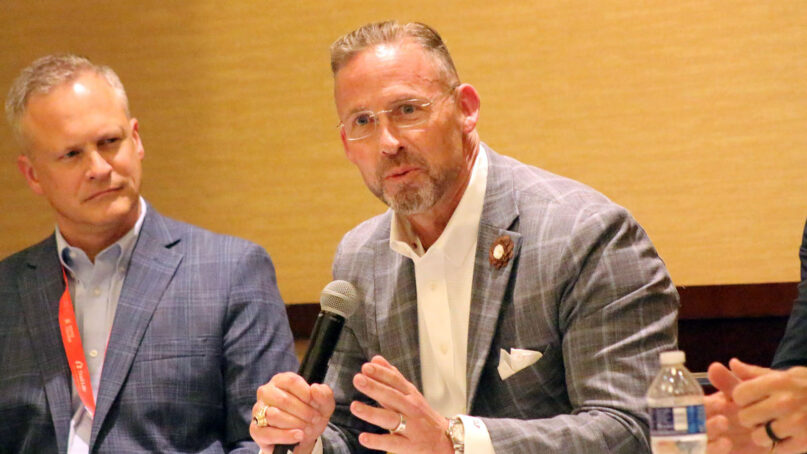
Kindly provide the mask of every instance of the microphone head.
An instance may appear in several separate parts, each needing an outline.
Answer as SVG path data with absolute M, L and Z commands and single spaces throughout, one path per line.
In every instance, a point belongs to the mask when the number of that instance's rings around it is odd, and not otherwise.
M 358 293 L 354 285 L 349 282 L 342 280 L 336 280 L 331 282 L 322 290 L 320 298 L 321 310 L 327 312 L 337 314 L 347 319 L 355 311 L 360 303 Z

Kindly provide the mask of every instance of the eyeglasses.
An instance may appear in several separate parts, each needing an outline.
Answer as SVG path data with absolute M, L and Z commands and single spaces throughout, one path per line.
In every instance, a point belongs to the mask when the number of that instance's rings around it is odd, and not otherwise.
M 369 137 L 375 133 L 381 115 L 386 114 L 389 122 L 399 129 L 406 129 L 421 125 L 428 121 L 431 116 L 434 106 L 441 100 L 451 94 L 453 90 L 431 99 L 409 99 L 395 102 L 389 108 L 375 112 L 370 110 L 355 112 L 337 125 L 338 129 L 343 127 L 347 141 L 357 141 Z

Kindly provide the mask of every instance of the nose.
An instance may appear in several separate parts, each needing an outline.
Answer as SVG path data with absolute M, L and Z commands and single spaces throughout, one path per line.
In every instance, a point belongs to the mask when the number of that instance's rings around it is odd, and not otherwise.
M 96 150 L 91 150 L 88 154 L 89 164 L 88 162 L 87 177 L 92 180 L 107 178 L 111 172 L 112 167 L 108 161 Z
M 378 145 L 380 153 L 386 156 L 392 156 L 398 153 L 402 147 L 402 145 L 398 135 L 398 131 L 386 117 L 377 124 L 377 135 Z

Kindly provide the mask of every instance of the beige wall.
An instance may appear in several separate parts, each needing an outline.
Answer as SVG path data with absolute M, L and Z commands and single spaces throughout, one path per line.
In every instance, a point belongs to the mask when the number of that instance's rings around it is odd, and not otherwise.
M 5 0 L 0 5 L 0 90 L 3 94 L 18 71 L 41 54 L 62 51 L 79 52 L 116 69 L 126 84 L 146 148 L 144 194 L 161 212 L 215 230 L 248 238 L 265 246 L 275 260 L 283 297 L 290 303 L 317 301 L 319 289 L 329 281 L 331 256 L 341 235 L 361 220 L 385 209 L 365 189 L 357 173 L 343 157 L 335 126 L 327 48 L 337 36 L 365 22 L 384 19 L 419 20 L 435 26 L 448 42 L 463 80 L 474 84 L 482 95 L 481 136 L 498 151 L 592 185 L 631 210 L 650 233 L 678 285 L 797 281 L 797 252 L 807 207 L 807 193 L 801 179 L 807 168 L 807 2 L 614 0 L 576 2 L 404 1 L 123 1 Z M 41 239 L 53 229 L 47 205 L 30 193 L 14 166 L 15 149 L 6 124 L 0 130 L 0 257 Z

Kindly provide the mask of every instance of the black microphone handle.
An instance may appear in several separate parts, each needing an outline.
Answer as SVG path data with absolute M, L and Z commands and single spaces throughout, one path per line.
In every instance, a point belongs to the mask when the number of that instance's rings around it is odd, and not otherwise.
M 309 384 L 322 383 L 326 375 L 328 364 L 340 335 L 345 319 L 339 315 L 323 311 L 319 313 L 313 329 L 308 349 L 297 373 Z M 297 445 L 276 445 L 272 454 L 288 454 Z

